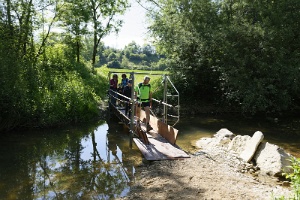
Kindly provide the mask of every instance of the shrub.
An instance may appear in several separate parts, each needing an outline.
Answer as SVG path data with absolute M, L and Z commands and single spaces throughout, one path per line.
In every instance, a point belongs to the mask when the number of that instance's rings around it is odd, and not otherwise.
M 291 184 L 293 188 L 294 192 L 294 196 L 293 199 L 295 200 L 299 200 L 300 198 L 300 158 L 292 158 L 291 161 L 292 161 L 292 165 L 290 166 L 293 170 L 293 172 L 291 173 L 284 173 L 285 177 L 291 180 Z
M 113 68 L 117 69 L 121 68 L 121 63 L 120 65 L 119 61 L 110 61 L 109 63 L 108 61 L 107 67 L 109 68 Z
M 299 200 L 300 198 L 300 158 L 292 158 L 291 161 L 292 165 L 289 167 L 292 168 L 293 172 L 289 173 L 283 173 L 283 177 L 284 176 L 291 181 L 291 185 L 293 188 L 294 192 L 294 196 L 289 198 L 282 196 L 278 198 L 274 198 L 272 199 L 279 200 L 287 200 L 285 199 L 294 200 Z

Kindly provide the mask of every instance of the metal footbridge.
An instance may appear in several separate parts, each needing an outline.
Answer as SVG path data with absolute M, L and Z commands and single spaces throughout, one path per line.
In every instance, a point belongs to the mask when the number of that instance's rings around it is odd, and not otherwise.
M 147 131 L 145 122 L 146 116 L 146 112 L 137 106 L 139 102 L 134 97 L 135 78 L 137 74 L 142 75 L 148 75 L 145 73 L 131 72 L 129 77 L 132 81 L 131 97 L 124 96 L 122 93 L 109 89 L 109 113 L 117 116 L 119 120 L 129 128 L 130 132 L 130 137 L 129 146 L 132 148 L 133 141 L 147 160 L 161 160 L 178 159 L 189 158 L 190 156 L 176 145 L 177 136 L 179 131 L 175 128 L 174 129 L 175 124 L 179 122 L 179 93 L 171 81 L 168 75 L 163 75 L 162 81 L 163 93 L 163 100 L 152 98 L 152 101 L 154 101 L 158 111 L 162 111 L 161 117 L 158 117 L 151 108 L 150 120 L 149 124 L 152 126 L 153 130 Z M 125 108 L 122 106 L 117 106 L 114 102 L 118 102 L 123 105 L 129 102 L 131 111 L 129 116 L 125 114 Z M 108 80 L 110 80 L 112 74 L 118 74 L 121 72 L 109 72 L 108 76 Z M 162 74 L 151 74 L 151 76 L 157 76 Z M 168 122 L 173 122 L 173 125 L 168 125 Z M 170 104 L 176 102 L 176 105 Z

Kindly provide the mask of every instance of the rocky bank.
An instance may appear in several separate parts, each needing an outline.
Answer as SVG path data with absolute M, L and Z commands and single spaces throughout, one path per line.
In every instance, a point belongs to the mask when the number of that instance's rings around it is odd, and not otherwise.
M 228 200 L 268 200 L 283 196 L 287 197 L 292 196 L 292 192 L 287 181 L 281 180 L 277 173 L 262 171 L 253 160 L 255 158 L 255 152 L 251 157 L 249 163 L 240 157 L 242 153 L 252 137 L 238 138 L 246 143 L 239 143 L 233 147 L 232 141 L 237 137 L 226 131 L 221 134 L 217 134 L 212 138 L 202 138 L 197 144 L 199 151 L 187 159 L 146 162 L 137 168 L 136 175 L 136 181 L 132 185 L 130 193 L 121 199 L 149 199 L 153 200 L 168 199 L 178 199 L 183 200 L 187 199 Z M 257 145 L 254 152 L 262 146 Z

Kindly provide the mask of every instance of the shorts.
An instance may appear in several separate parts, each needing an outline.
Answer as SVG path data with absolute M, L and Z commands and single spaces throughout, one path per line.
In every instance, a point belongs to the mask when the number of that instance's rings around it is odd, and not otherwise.
M 141 104 L 143 108 L 146 107 L 150 107 L 150 102 L 141 102 Z

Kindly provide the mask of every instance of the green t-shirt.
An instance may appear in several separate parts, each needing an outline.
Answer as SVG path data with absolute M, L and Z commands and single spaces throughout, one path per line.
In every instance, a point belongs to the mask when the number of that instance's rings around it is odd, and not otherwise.
M 137 96 L 141 102 L 148 102 L 149 100 L 151 90 L 151 86 L 150 84 L 146 84 L 146 85 L 142 83 L 139 83 L 135 88 L 136 93 L 137 91 Z

